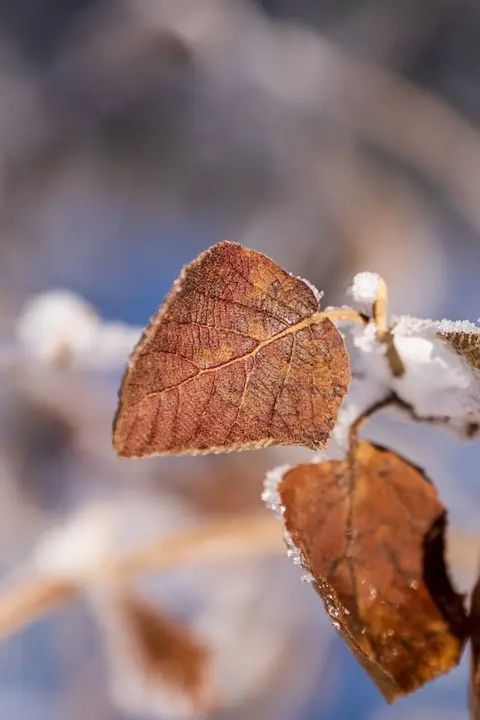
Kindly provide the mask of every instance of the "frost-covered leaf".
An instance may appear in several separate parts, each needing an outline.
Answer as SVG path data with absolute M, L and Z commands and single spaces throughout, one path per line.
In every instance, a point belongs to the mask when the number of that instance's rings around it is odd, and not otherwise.
M 459 355 L 463 357 L 472 368 L 476 370 L 480 370 L 480 328 L 478 328 L 471 323 L 466 321 L 458 323 L 452 323 L 450 328 L 446 323 L 441 324 L 437 332 L 438 336 L 445 340 Z
M 466 631 L 463 600 L 451 587 L 445 568 L 443 555 L 444 545 L 445 512 L 434 488 L 421 471 L 390 451 L 362 442 L 352 450 L 347 460 L 301 465 L 286 472 L 278 487 L 286 528 L 294 545 L 299 549 L 303 564 L 313 577 L 313 581 L 335 626 L 369 674 L 389 701 L 414 690 L 448 670 L 459 661 Z
M 233 450 L 279 444 L 299 444 L 316 449 L 325 446 L 350 379 L 348 357 L 341 336 L 331 321 L 319 312 L 319 298 L 307 283 L 287 273 L 262 254 L 224 241 L 212 247 L 187 266 L 163 305 L 151 322 L 134 352 L 124 378 L 114 428 L 114 445 L 119 455 L 126 457 Z
M 480 374 L 474 366 L 475 339 L 461 340 L 464 335 L 476 334 L 475 326 L 466 321 L 455 322 L 426 320 L 405 316 L 391 318 L 391 338 L 404 370 L 401 375 L 395 375 L 389 361 L 387 345 L 379 340 L 374 323 L 363 326 L 350 324 L 348 330 L 352 340 L 351 364 L 353 377 L 357 380 L 364 398 L 372 397 L 372 405 L 380 398 L 386 399 L 390 397 L 397 399 L 419 419 L 442 422 L 463 437 L 471 437 L 472 429 L 480 423 Z M 342 407 L 341 416 L 350 403 L 350 392 Z M 462 353 L 453 347 L 454 342 L 463 347 Z

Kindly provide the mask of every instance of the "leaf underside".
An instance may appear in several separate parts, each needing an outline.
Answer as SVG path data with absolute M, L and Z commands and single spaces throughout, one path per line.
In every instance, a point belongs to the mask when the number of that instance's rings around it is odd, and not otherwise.
M 265 256 L 234 243 L 222 242 L 209 249 L 186 267 L 162 306 L 153 318 L 132 355 L 120 389 L 118 410 L 114 422 L 113 442 L 118 455 L 130 458 L 164 454 L 219 452 L 276 445 L 303 445 L 317 449 L 325 446 L 350 379 L 348 356 L 341 336 L 331 321 L 320 313 L 318 299 L 307 283 L 290 275 Z

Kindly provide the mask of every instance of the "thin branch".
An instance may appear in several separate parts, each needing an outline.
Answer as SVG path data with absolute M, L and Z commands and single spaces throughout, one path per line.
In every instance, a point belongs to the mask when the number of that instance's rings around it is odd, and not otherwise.
M 364 325 L 368 324 L 368 319 L 363 315 L 355 310 L 351 308 L 332 308 L 325 311 L 320 314 L 329 318 L 332 322 L 340 320 L 349 320 Z
M 115 581 L 129 579 L 141 574 L 172 570 L 189 564 L 214 564 L 220 562 L 251 558 L 262 556 L 281 554 L 285 551 L 279 532 L 278 524 L 275 518 L 248 515 L 234 520 L 218 521 L 206 527 L 201 527 L 170 538 L 148 541 L 102 568 L 102 572 L 112 577 Z
M 65 580 L 49 578 L 34 578 L 24 584 L 3 588 L 0 594 L 0 639 L 4 639 L 20 630 L 35 618 L 44 614 L 73 599 L 79 589 L 74 584 Z
M 273 517 L 248 515 L 234 520 L 214 522 L 207 526 L 193 529 L 172 537 L 148 540 L 120 556 L 98 564 L 83 576 L 72 579 L 49 577 L 30 578 L 26 583 L 3 588 L 0 594 L 0 640 L 9 637 L 45 613 L 50 612 L 72 600 L 85 588 L 92 584 L 122 585 L 134 581 L 137 576 L 182 569 L 191 565 L 206 565 L 271 556 L 282 556 L 285 550 L 277 520 Z M 477 552 L 466 552 L 466 548 L 472 548 L 473 542 L 479 543 L 479 539 L 468 536 L 466 540 L 461 532 L 452 532 L 450 536 L 450 556 L 456 565 L 469 569 L 477 562 Z M 372 406 L 351 428 L 355 436 L 362 424 L 375 413 L 390 406 L 401 407 L 395 397 L 391 397 Z
M 361 414 L 352 424 L 349 430 L 349 453 L 351 454 L 358 442 L 358 435 L 361 428 L 373 415 L 384 409 L 391 407 L 395 405 L 395 396 L 392 394 L 386 398 L 374 403 Z
M 285 550 L 278 524 L 275 518 L 249 515 L 236 520 L 220 521 L 167 538 L 149 540 L 121 556 L 99 564 L 83 576 L 71 580 L 53 577 L 32 579 L 24 584 L 4 588 L 0 593 L 0 639 L 4 639 L 18 631 L 38 617 L 70 601 L 85 587 L 92 583 L 120 583 L 131 582 L 138 575 L 176 570 L 189 565 L 209 564 L 274 555 L 283 555 Z
M 378 340 L 386 345 L 386 355 L 392 374 L 396 377 L 402 376 L 405 372 L 405 368 L 402 360 L 396 348 L 392 331 L 388 324 L 388 289 L 385 280 L 379 276 L 376 299 L 373 304 L 373 319 L 375 323 Z
M 373 319 L 376 325 L 377 336 L 380 342 L 385 342 L 388 334 L 388 290 L 385 280 L 381 277 L 379 277 L 377 285 L 377 291 L 376 298 L 373 304 Z

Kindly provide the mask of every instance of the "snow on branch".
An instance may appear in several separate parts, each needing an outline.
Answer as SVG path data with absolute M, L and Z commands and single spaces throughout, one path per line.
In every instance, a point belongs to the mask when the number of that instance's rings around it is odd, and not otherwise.
M 128 356 L 141 334 L 141 328 L 134 327 L 118 322 L 103 322 L 92 307 L 78 295 L 67 291 L 54 290 L 34 297 L 26 304 L 18 320 L 16 331 L 16 353 L 12 351 L 5 357 L 30 360 L 51 365 L 67 362 L 75 366 L 103 370 L 124 365 Z

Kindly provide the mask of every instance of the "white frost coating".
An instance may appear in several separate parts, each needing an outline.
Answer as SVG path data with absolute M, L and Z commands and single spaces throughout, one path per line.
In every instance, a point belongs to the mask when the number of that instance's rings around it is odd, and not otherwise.
M 312 573 L 308 572 L 301 577 L 301 581 L 305 583 L 313 583 L 315 579 Z
M 278 518 L 282 520 L 285 512 L 285 506 L 282 504 L 278 490 L 278 485 L 281 481 L 286 473 L 292 468 L 288 465 L 283 465 L 272 470 L 267 473 L 264 483 L 264 489 L 262 495 L 262 499 L 265 503 L 268 509 L 272 510 Z M 296 565 L 302 565 L 301 552 L 294 543 L 284 524 L 283 532 L 283 536 L 287 557 L 291 558 Z M 303 581 L 310 581 L 308 578 Z
M 285 508 L 281 502 L 280 496 L 278 492 L 278 485 L 286 473 L 291 469 L 291 465 L 282 465 L 267 472 L 264 482 L 264 488 L 262 494 L 262 499 L 268 509 L 273 511 L 277 517 L 282 517 L 284 513 Z
M 455 331 L 478 332 L 478 328 L 468 321 L 454 322 L 444 320 L 437 322 L 402 316 L 392 320 L 395 347 L 406 370 L 402 376 L 396 378 L 391 372 L 386 355 L 386 346 L 378 341 L 375 335 L 375 326 L 371 323 L 363 328 L 359 326 L 350 328 L 355 349 L 352 368 L 359 378 L 359 383 L 353 382 L 339 414 L 338 426 L 334 431 L 334 439 L 342 433 L 356 413 L 350 406 L 356 404 L 355 395 L 359 394 L 376 402 L 393 393 L 410 406 L 417 415 L 424 418 L 451 419 L 452 429 L 464 431 L 470 423 L 480 421 L 480 373 L 470 367 L 465 359 L 451 348 L 437 333 Z
M 370 316 L 372 311 L 372 306 L 377 296 L 378 283 L 380 278 L 379 274 L 365 271 L 355 275 L 352 285 L 347 289 L 346 293 L 351 299 L 354 308 L 363 314 Z
M 349 444 L 349 432 L 352 425 L 358 419 L 370 408 L 388 397 L 391 392 L 391 374 L 386 357 L 386 348 L 384 344 L 377 342 L 375 325 L 371 323 L 366 326 L 351 323 L 348 327 L 348 331 L 352 338 L 354 349 L 351 359 L 352 378 L 347 395 L 343 399 L 332 434 L 329 439 L 326 449 L 313 454 L 312 462 L 321 462 L 327 460 L 340 460 L 344 458 L 347 452 Z
M 319 306 L 324 295 L 323 291 L 318 290 L 311 282 L 304 278 L 296 276 L 293 276 L 300 280 L 304 283 L 310 288 L 318 302 Z
M 44 536 L 36 547 L 33 558 L 33 564 L 42 574 L 82 581 L 86 580 L 92 573 L 106 558 L 110 557 L 114 548 L 113 516 L 108 506 L 100 505 L 96 506 L 88 506 L 84 511 L 74 515 L 72 519 L 59 528 L 53 530 Z
M 470 321 L 466 320 L 457 321 L 453 321 L 446 319 L 445 319 L 433 324 L 437 332 L 445 332 L 443 333 L 453 332 L 476 333 L 476 334 L 480 333 L 480 328 Z
M 400 331 L 394 330 L 395 344 L 405 367 L 405 374 L 400 378 L 392 378 L 392 387 L 402 399 L 413 407 L 418 415 L 423 416 L 461 418 L 475 410 L 472 394 L 475 385 L 480 390 L 478 383 L 467 363 L 440 338 L 402 335 Z
M 391 319 L 395 346 L 405 368 L 405 374 L 399 378 L 393 375 L 388 362 L 386 345 L 377 339 L 375 323 L 371 322 L 365 326 L 350 323 L 344 327 L 353 345 L 351 356 L 352 381 L 340 408 L 335 426 L 326 449 L 313 454 L 312 462 L 343 459 L 348 449 L 349 441 L 349 431 L 353 423 L 370 408 L 394 394 L 402 401 L 411 406 L 417 416 L 428 419 L 449 420 L 451 429 L 464 435 L 472 422 L 480 422 L 480 372 L 470 367 L 467 361 L 436 333 L 451 332 L 479 333 L 480 329 L 469 321 L 434 321 L 401 316 Z
M 290 534 L 284 526 L 284 531 L 283 536 L 284 542 L 287 549 L 286 551 L 287 557 L 291 558 L 294 564 L 298 565 L 302 565 L 302 561 L 301 552 L 299 548 L 295 545 L 292 539 Z
M 17 328 L 17 336 L 23 346 L 30 356 L 43 361 L 51 361 L 57 358 L 59 354 L 66 350 L 78 351 L 80 349 L 91 346 L 92 341 L 100 322 L 93 309 L 80 297 L 68 291 L 54 290 L 32 298 L 25 306 L 18 321 Z
M 394 345 L 404 367 L 403 375 L 395 376 L 390 365 L 387 344 L 378 340 L 375 323 L 371 321 L 366 325 L 349 321 L 336 321 L 335 325 L 343 327 L 349 341 L 352 378 L 347 395 L 343 399 L 333 431 L 326 448 L 313 454 L 311 462 L 320 462 L 343 459 L 348 451 L 351 425 L 377 404 L 396 396 L 411 408 L 419 418 L 445 420 L 451 429 L 466 436 L 472 423 L 480 423 L 480 371 L 475 369 L 438 334 L 451 332 L 480 333 L 480 328 L 468 321 L 455 322 L 447 320 L 437 322 L 404 316 L 390 320 Z M 372 273 L 362 273 L 356 276 L 350 293 L 358 310 L 369 315 L 376 295 L 379 276 Z M 285 509 L 278 492 L 278 483 L 289 468 L 284 466 L 267 474 L 263 498 L 268 507 L 283 519 Z M 296 565 L 305 566 L 300 549 L 296 547 L 288 531 L 284 527 L 284 540 L 288 555 Z M 333 600 L 330 605 L 326 602 L 327 610 L 336 628 L 338 611 Z M 302 579 L 307 582 L 314 580 L 308 571 Z

